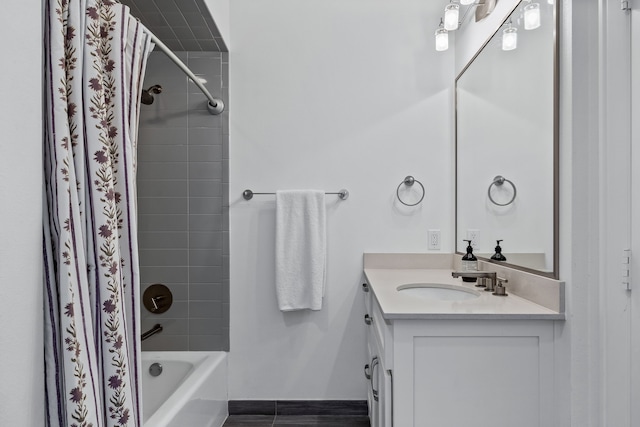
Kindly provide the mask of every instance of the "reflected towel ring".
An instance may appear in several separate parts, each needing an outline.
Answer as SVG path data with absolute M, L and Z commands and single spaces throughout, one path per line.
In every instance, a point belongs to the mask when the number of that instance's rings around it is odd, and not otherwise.
M 513 182 L 507 179 L 502 176 L 498 175 L 493 180 L 488 189 L 488 197 L 492 203 L 498 206 L 505 206 L 509 205 L 514 202 L 516 197 L 517 191 L 516 187 Z M 513 196 L 508 202 L 504 203 L 499 203 L 494 200 L 491 194 L 491 189 L 494 185 L 497 186 L 502 186 L 505 182 L 509 183 L 513 189 Z
M 404 180 L 398 185 L 396 193 L 398 200 L 403 204 L 407 206 L 415 206 L 422 202 L 425 196 L 425 189 L 422 183 L 414 178 L 413 176 L 406 176 Z M 419 200 L 415 203 L 409 204 L 403 201 L 400 196 L 400 187 L 404 184 L 411 187 L 414 183 L 418 183 L 422 190 L 422 195 Z

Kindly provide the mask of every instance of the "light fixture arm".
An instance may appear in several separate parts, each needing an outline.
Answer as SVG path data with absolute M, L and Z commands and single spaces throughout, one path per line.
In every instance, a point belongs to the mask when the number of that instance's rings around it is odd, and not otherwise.
M 471 10 L 479 6 L 485 5 L 488 0 L 477 0 L 472 3 L 467 5 L 463 5 L 459 0 L 449 0 L 449 5 L 456 5 L 456 12 L 458 20 L 457 24 L 459 24 L 454 28 L 451 24 L 448 28 L 443 17 L 441 17 L 440 24 L 436 30 L 436 36 L 443 32 L 450 31 L 458 29 L 462 26 Z M 461 5 L 466 7 L 461 20 L 460 18 L 459 9 Z M 447 17 L 449 6 L 445 9 L 445 17 Z
M 460 19 L 459 27 L 461 27 L 465 21 L 467 17 L 467 16 L 472 9 L 485 4 L 485 0 L 480 0 L 471 4 L 467 5 L 467 8 L 462 16 L 461 21 Z

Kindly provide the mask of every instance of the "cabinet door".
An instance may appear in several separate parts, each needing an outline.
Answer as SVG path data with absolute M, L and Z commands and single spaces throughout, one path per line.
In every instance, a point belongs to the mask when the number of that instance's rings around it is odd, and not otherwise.
M 372 426 L 376 426 L 377 418 L 378 406 L 373 394 L 372 381 L 372 367 L 373 363 L 377 358 L 376 353 L 377 353 L 375 340 L 373 337 L 373 332 L 371 322 L 371 317 L 372 295 L 368 283 L 363 279 L 362 287 L 364 304 L 365 306 L 365 316 L 364 320 L 367 345 L 367 358 L 364 367 L 364 372 L 367 382 L 367 395 L 368 413 Z
M 493 321 L 423 321 L 394 327 L 396 407 L 396 423 L 397 427 L 426 426 L 451 427 L 467 426 L 480 427 L 549 427 L 554 425 L 553 416 L 553 321 L 519 321 L 515 322 Z
M 382 355 L 383 353 L 375 334 L 370 334 L 371 346 L 374 356 L 371 366 L 371 390 L 372 408 L 370 418 L 372 427 L 392 427 L 392 413 L 393 391 L 391 370 L 387 369 L 386 360 Z
M 393 427 L 393 382 L 392 371 L 387 369 L 383 359 L 380 363 L 379 377 L 378 402 L 379 409 L 378 414 L 379 425 L 382 427 Z
M 391 366 L 388 360 L 392 360 L 391 351 L 393 347 L 390 328 L 384 320 L 379 307 L 364 282 L 363 287 L 365 294 L 365 319 L 369 360 L 367 364 L 370 378 L 368 382 L 368 400 L 370 423 L 372 427 L 392 427 L 391 419 L 392 415 L 392 407 Z
M 370 419 L 372 427 L 392 427 L 391 416 L 392 389 L 390 385 L 390 371 L 386 370 L 383 359 L 376 357 L 372 363 L 372 376 L 371 387 L 373 403 L 372 411 L 374 415 Z
M 380 426 L 380 419 L 379 415 L 380 411 L 379 398 L 379 390 L 377 389 L 379 382 L 379 360 L 377 356 L 374 356 L 370 362 L 370 374 L 368 394 L 369 413 L 370 423 L 372 427 L 376 427 Z

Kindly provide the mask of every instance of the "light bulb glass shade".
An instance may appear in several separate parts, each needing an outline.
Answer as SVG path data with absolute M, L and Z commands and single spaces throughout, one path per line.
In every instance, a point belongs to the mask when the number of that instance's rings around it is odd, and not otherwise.
M 463 5 L 469 5 L 474 3 L 476 1 L 474 0 L 460 0 L 460 4 Z
M 456 30 L 459 25 L 459 4 L 450 3 L 445 7 L 444 20 L 444 28 L 448 31 Z
M 517 45 L 517 29 L 512 27 L 507 28 L 503 30 L 502 46 L 502 50 L 507 51 L 516 49 Z
M 554 4 L 554 0 L 548 0 L 548 4 L 553 5 Z
M 540 8 L 538 3 L 530 3 L 524 7 L 524 30 L 532 30 L 540 27 L 541 22 L 540 13 Z
M 435 45 L 436 51 L 446 51 L 448 48 L 448 31 L 443 28 L 438 28 L 435 33 Z

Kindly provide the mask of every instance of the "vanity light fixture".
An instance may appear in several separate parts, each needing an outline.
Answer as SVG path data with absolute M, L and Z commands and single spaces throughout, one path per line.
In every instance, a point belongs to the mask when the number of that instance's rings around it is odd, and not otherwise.
M 444 29 L 448 31 L 452 31 L 457 29 L 459 25 L 459 5 L 455 3 L 451 2 L 445 7 L 444 20 Z
M 532 30 L 540 27 L 541 23 L 540 12 L 540 4 L 536 3 L 529 2 L 524 8 L 524 30 Z
M 448 49 L 448 32 L 457 30 L 462 24 L 471 10 L 480 6 L 485 7 L 488 1 L 493 1 L 492 5 L 480 19 L 482 19 L 490 14 L 497 0 L 449 0 L 449 4 L 446 5 L 444 13 L 444 18 L 442 18 L 439 27 L 435 30 L 436 48 L 437 51 L 443 51 Z M 460 5 L 467 6 L 461 21 L 460 19 Z M 476 21 L 479 20 L 476 13 Z
M 507 51 L 513 50 L 517 48 L 517 28 L 513 27 L 510 20 L 507 27 L 503 30 L 502 45 L 502 50 Z
M 435 33 L 435 45 L 436 51 L 446 51 L 448 48 L 448 31 L 444 28 L 444 24 L 441 18 L 440 24 Z

